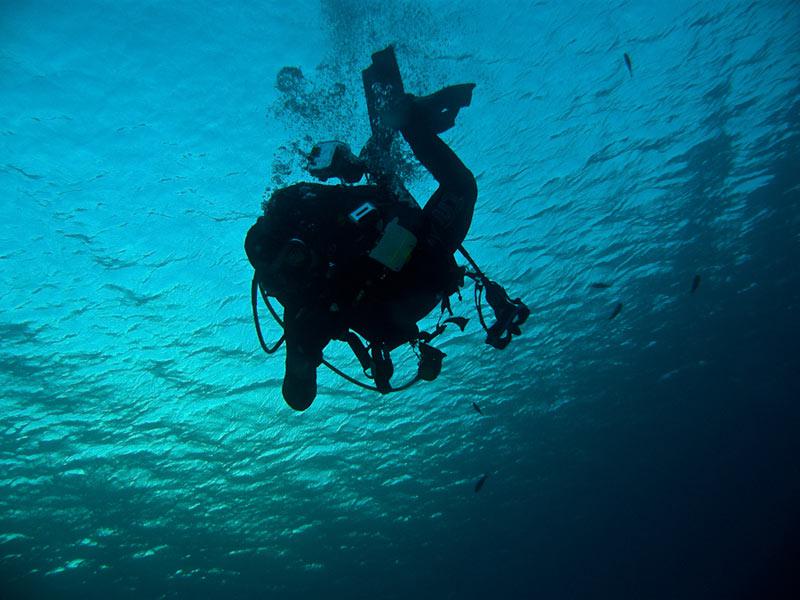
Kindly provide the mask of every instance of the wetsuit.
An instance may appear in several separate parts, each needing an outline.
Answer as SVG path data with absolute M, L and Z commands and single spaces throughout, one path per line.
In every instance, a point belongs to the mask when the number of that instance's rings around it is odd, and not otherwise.
M 295 410 L 302 411 L 310 406 L 316 395 L 316 371 L 322 360 L 322 351 L 332 339 L 341 339 L 351 328 L 370 342 L 389 350 L 416 337 L 418 331 L 416 323 L 437 306 L 443 296 L 454 293 L 458 287 L 458 272 L 453 254 L 464 239 L 471 224 L 477 192 L 474 175 L 439 137 L 426 119 L 415 116 L 412 109 L 406 124 L 399 129 L 417 158 L 438 182 L 439 186 L 423 208 L 410 215 L 417 242 L 407 263 L 396 273 L 379 269 L 375 262 L 363 255 L 337 261 L 341 268 L 332 273 L 325 268 L 333 264 L 325 257 L 307 261 L 302 256 L 298 259 L 303 285 L 275 295 L 284 306 L 284 324 L 286 340 L 286 369 L 282 390 L 285 401 Z M 344 187 L 301 184 L 311 198 L 308 208 L 335 205 L 354 206 L 369 186 Z M 270 209 L 248 233 L 245 249 L 258 274 L 260 266 L 258 255 L 265 251 L 261 243 L 267 229 L 277 230 L 284 226 L 279 217 L 271 220 Z M 340 253 L 357 244 L 342 230 L 338 243 L 328 244 L 325 236 L 339 234 L 335 217 L 329 215 L 318 218 L 328 225 L 312 227 L 305 233 L 320 247 L 333 248 Z M 392 193 L 387 188 L 372 189 L 372 193 L 384 199 Z M 292 200 L 295 210 L 303 210 L 303 193 Z M 388 201 L 401 202 L 395 196 Z

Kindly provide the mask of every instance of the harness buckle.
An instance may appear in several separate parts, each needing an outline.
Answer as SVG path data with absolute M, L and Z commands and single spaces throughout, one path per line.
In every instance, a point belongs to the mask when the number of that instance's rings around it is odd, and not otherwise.
M 349 217 L 352 222 L 360 226 L 365 218 L 373 212 L 377 212 L 376 206 L 370 202 L 365 202 L 349 214 Z

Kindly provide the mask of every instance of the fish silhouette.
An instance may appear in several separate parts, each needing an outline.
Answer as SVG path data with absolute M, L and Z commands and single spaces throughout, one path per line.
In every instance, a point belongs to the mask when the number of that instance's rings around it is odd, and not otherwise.
M 691 288 L 691 293 L 694 293 L 698 288 L 700 284 L 701 280 L 700 274 L 696 274 L 693 279 L 692 285 Z
M 610 283 L 601 282 L 598 282 L 590 284 L 590 287 L 594 289 L 607 289 L 611 287 Z
M 609 316 L 609 320 L 612 320 L 619 315 L 623 307 L 623 303 L 619 302 L 615 307 L 610 317 Z
M 632 66 L 632 62 L 630 57 L 628 53 L 624 53 L 624 60 L 628 70 L 631 77 L 633 77 Z
M 478 404 L 477 403 L 473 401 L 472 404 L 473 407 L 476 412 L 482 415 L 483 415 L 482 411 Z
M 482 488 L 485 482 L 488 477 L 488 474 L 485 474 L 478 480 L 476 484 L 474 489 L 475 493 L 479 493 Z

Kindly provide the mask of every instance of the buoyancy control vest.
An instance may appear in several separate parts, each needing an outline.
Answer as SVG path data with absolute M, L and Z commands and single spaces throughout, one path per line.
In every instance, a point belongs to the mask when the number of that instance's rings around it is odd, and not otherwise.
M 341 313 L 350 327 L 369 340 L 380 339 L 393 348 L 417 334 L 416 322 L 431 311 L 443 298 L 455 292 L 463 283 L 463 273 L 452 255 L 433 251 L 426 243 L 426 225 L 421 208 L 409 194 L 390 190 L 378 185 L 341 186 L 312 183 L 299 183 L 276 191 L 265 204 L 265 213 L 248 232 L 245 249 L 262 288 L 285 306 L 313 304 Z

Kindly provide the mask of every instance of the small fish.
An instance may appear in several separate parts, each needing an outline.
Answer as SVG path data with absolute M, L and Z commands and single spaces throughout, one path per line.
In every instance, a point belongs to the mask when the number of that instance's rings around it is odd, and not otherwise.
M 607 289 L 611 287 L 610 283 L 601 282 L 598 282 L 590 284 L 590 287 L 594 289 Z
M 701 280 L 700 274 L 696 274 L 693 279 L 692 285 L 691 288 L 691 293 L 694 293 L 698 288 L 700 284 Z
M 619 302 L 615 307 L 610 317 L 609 316 L 609 320 L 612 320 L 619 315 L 623 307 L 623 303 Z
M 488 477 L 488 474 L 485 474 L 478 480 L 476 484 L 474 489 L 475 493 L 479 493 L 482 488 L 485 482 Z
M 473 407 L 476 412 L 482 415 L 483 415 L 482 411 L 478 404 L 477 403 L 473 401 L 472 404 Z
M 633 77 L 632 66 L 632 62 L 630 57 L 628 53 L 624 53 L 624 60 L 628 70 L 631 77 Z

